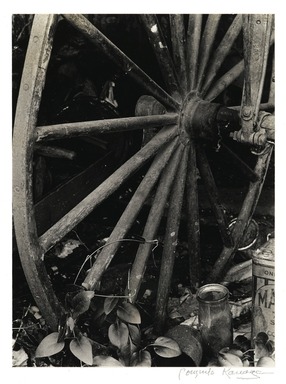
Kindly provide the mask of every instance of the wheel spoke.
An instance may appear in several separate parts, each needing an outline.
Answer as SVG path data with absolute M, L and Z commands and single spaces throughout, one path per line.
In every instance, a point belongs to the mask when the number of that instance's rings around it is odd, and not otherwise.
M 258 176 L 249 165 L 244 162 L 240 157 L 229 148 L 226 144 L 222 142 L 221 144 L 222 146 L 232 158 L 241 171 L 247 178 L 248 180 L 253 181 L 253 182 L 258 180 Z
M 227 31 L 221 42 L 219 46 L 212 57 L 211 62 L 206 75 L 201 92 L 203 96 L 206 93 L 208 89 L 225 59 L 229 53 L 242 28 L 242 15 L 238 14 L 234 19 L 231 25 Z
M 152 47 L 156 56 L 164 81 L 168 90 L 170 94 L 175 96 L 178 95 L 179 91 L 178 83 L 172 59 L 167 45 L 164 36 L 162 32 L 156 15 L 148 14 L 140 15 L 146 30 L 150 44 Z
M 110 174 L 116 170 L 116 164 L 114 160 L 114 155 L 113 151 L 109 151 L 101 158 L 92 164 L 87 168 L 67 181 L 60 184 L 57 188 L 37 202 L 34 207 L 37 226 L 37 233 L 39 237 L 41 235 L 59 220 L 77 204 L 103 182 Z
M 187 75 L 186 66 L 185 47 L 185 43 L 186 39 L 184 25 L 184 15 L 180 15 L 176 14 L 177 15 L 170 15 L 170 24 L 171 36 L 173 55 L 174 64 L 177 71 L 179 82 L 181 88 L 183 93 L 185 94 L 187 90 Z
M 274 104 L 272 102 L 268 102 L 266 103 L 261 103 L 259 107 L 260 112 L 261 111 L 265 111 L 269 110 L 273 111 L 274 109 Z M 241 105 L 238 105 L 234 106 L 229 106 L 226 108 L 232 109 L 238 111 L 240 111 L 241 107 Z
M 108 240 L 105 247 L 97 257 L 95 262 L 89 272 L 82 285 L 89 290 L 93 290 L 99 282 L 102 275 L 112 260 L 116 252 L 120 246 L 120 242 L 118 241 L 124 238 L 131 227 L 138 214 L 158 179 L 163 169 L 166 165 L 177 144 L 177 139 L 160 151 L 155 158 L 147 173 L 141 182 L 121 217 L 117 223 Z
M 200 43 L 201 36 L 202 18 L 202 14 L 196 14 L 194 15 L 189 15 L 187 35 L 187 44 L 186 42 L 187 50 L 187 64 L 188 68 L 187 72 L 188 76 L 188 90 L 190 91 L 194 89 L 196 76 L 197 76 L 198 64 L 198 59 Z
M 148 241 L 144 244 L 140 244 L 132 268 L 130 276 L 129 288 L 132 302 L 136 301 L 137 297 L 146 267 L 147 260 L 154 246 L 154 242 L 151 242 L 155 237 L 164 212 L 170 191 L 179 163 L 181 159 L 183 150 L 182 146 L 179 147 L 169 163 L 163 171 L 157 189 L 146 223 L 142 237 Z
M 198 176 L 197 171 L 196 154 L 196 150 L 195 143 L 191 140 L 188 162 L 188 166 L 186 183 L 187 193 L 187 204 L 188 226 L 188 238 L 189 260 L 190 282 L 192 288 L 198 288 L 201 278 L 200 248 L 200 222 L 199 211 L 198 188 L 197 180 Z
M 231 247 L 224 247 L 212 270 L 208 276 L 205 282 L 217 282 L 222 276 L 237 250 L 241 241 L 250 222 L 258 201 L 264 182 L 271 157 L 273 149 L 273 146 L 269 146 L 267 152 L 259 156 L 255 168 L 255 173 L 259 176 L 259 180 L 250 183 L 247 195 L 244 200 L 243 205 L 232 232 L 233 246 Z
M 207 157 L 203 148 L 200 145 L 197 150 L 198 158 L 198 164 L 200 172 L 202 178 L 210 201 L 214 214 L 216 218 L 223 243 L 227 247 L 232 246 L 232 240 L 228 228 L 228 222 L 227 218 L 225 214 L 225 210 L 221 202 L 217 188 L 215 182 Z
M 273 54 L 272 69 L 272 73 L 270 83 L 269 95 L 268 99 L 268 103 L 273 105 L 274 106 L 275 101 L 274 97 L 275 87 L 275 58 Z
M 199 64 L 197 80 L 196 87 L 199 91 L 203 80 L 207 64 L 209 60 L 215 37 L 221 15 L 217 14 L 212 14 L 214 15 L 209 15 L 205 26 L 201 41 L 200 49 Z
M 77 155 L 75 151 L 70 150 L 63 148 L 56 147 L 38 144 L 35 144 L 34 149 L 35 152 L 39 155 L 52 158 L 57 158 L 69 160 L 73 160 L 75 159 Z
M 169 114 L 162 115 L 142 116 L 111 119 L 107 119 L 84 122 L 67 123 L 45 126 L 38 126 L 35 132 L 36 140 L 37 142 L 45 140 L 54 140 L 68 137 L 68 138 L 72 137 L 83 136 L 91 134 L 96 134 L 128 131 L 152 128 L 155 127 L 159 127 L 176 124 L 178 117 L 177 113 L 171 113 Z
M 214 85 L 208 92 L 205 98 L 203 98 L 207 101 L 212 101 L 217 97 L 226 89 L 243 73 L 244 67 L 244 60 L 241 60 L 240 62 L 235 65 L 217 81 Z
M 251 108 L 253 117 L 254 117 L 253 123 L 257 122 L 259 107 L 261 100 L 267 63 L 269 50 L 271 42 L 272 24 L 273 15 L 243 15 L 244 58 L 245 68 L 245 79 L 242 103 L 242 108 Z
M 154 326 L 157 333 L 162 334 L 165 323 L 168 297 L 170 288 L 173 269 L 174 265 L 176 248 L 178 239 L 179 226 L 184 193 L 186 174 L 187 169 L 188 149 L 186 146 L 185 148 L 183 156 L 171 193 L 169 204 L 169 208 L 164 241 L 164 246 L 161 265 L 156 306 Z
M 164 142 L 165 143 L 171 141 L 177 134 L 177 130 L 172 126 L 162 130 L 139 151 L 125 163 L 99 186 L 78 204 L 67 214 L 40 237 L 40 243 L 44 251 L 46 251 L 59 241 L 59 240 L 80 222 L 97 206 L 115 191 L 137 170 L 157 152 Z
M 175 110 L 179 108 L 179 103 L 168 94 L 127 56 L 103 34 L 91 23 L 82 15 L 75 15 L 73 14 L 67 15 L 65 13 L 64 17 L 78 30 L 85 36 L 95 45 L 112 61 L 127 74 L 148 92 L 150 92 L 157 100 Z

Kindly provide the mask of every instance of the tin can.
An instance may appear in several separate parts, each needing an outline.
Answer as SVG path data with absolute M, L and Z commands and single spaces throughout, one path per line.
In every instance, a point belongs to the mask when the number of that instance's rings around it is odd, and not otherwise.
M 253 281 L 253 293 L 252 316 L 252 341 L 260 331 L 267 334 L 268 338 L 274 342 L 275 334 L 275 257 L 274 253 L 275 239 L 271 239 L 257 250 L 253 255 L 252 267 Z

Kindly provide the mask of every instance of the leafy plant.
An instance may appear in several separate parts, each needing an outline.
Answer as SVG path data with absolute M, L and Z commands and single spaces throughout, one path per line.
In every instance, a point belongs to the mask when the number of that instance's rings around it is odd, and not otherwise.
M 176 341 L 166 337 L 159 337 L 152 343 L 142 346 L 142 341 L 141 332 L 139 326 L 141 322 L 141 317 L 137 308 L 132 304 L 125 300 L 121 300 L 114 298 L 106 298 L 103 306 L 105 315 L 109 315 L 115 312 L 116 314 L 116 320 L 108 327 L 108 338 L 111 344 L 114 348 L 116 357 L 100 355 L 94 357 L 93 362 L 93 366 L 115 366 L 150 367 L 152 363 L 151 355 L 147 348 L 153 347 L 155 352 L 160 356 L 168 358 L 179 356 L 182 353 Z
M 58 332 L 54 332 L 48 335 L 41 341 L 36 350 L 35 357 L 38 358 L 49 357 L 58 353 L 68 347 L 71 353 L 82 362 L 90 366 L 129 366 L 136 367 L 140 366 L 149 367 L 152 365 L 151 355 L 148 349 L 152 347 L 156 354 L 162 357 L 170 358 L 178 356 L 182 353 L 177 342 L 167 337 L 159 337 L 151 343 L 143 344 L 139 326 L 141 323 L 141 316 L 136 306 L 127 301 L 125 297 L 110 296 L 105 298 L 102 308 L 96 308 L 95 317 L 101 317 L 105 320 L 108 318 L 113 320 L 108 327 L 107 335 L 110 348 L 104 351 L 109 354 L 100 354 L 93 356 L 92 346 L 94 341 L 82 333 L 77 324 L 79 317 L 88 311 L 91 306 L 91 301 L 95 295 L 93 291 L 88 291 L 82 290 L 77 293 L 67 293 L 66 300 L 67 313 L 61 321 L 59 327 Z
M 67 295 L 66 300 L 66 304 L 69 303 L 69 309 L 63 320 L 59 326 L 58 332 L 54 332 L 46 336 L 37 347 L 35 354 L 36 358 L 52 356 L 62 351 L 69 340 L 69 348 L 72 354 L 87 365 L 92 365 L 92 344 L 88 337 L 84 336 L 77 327 L 76 324 L 79 316 L 88 310 L 90 305 L 91 300 L 94 296 L 94 291 L 80 291 L 71 298 Z

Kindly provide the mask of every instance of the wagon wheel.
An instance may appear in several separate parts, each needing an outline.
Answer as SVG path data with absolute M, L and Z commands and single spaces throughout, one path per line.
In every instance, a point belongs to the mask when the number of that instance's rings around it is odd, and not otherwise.
M 169 204 L 155 315 L 157 332 L 162 332 L 165 320 L 166 306 L 170 286 L 184 195 L 188 217 L 188 236 L 190 260 L 190 278 L 192 286 L 196 288 L 202 283 L 200 272 L 200 239 L 197 171 L 198 167 L 213 208 L 224 245 L 223 249 L 206 281 L 217 281 L 236 251 L 254 212 L 263 184 L 272 152 L 272 145 L 267 142 L 274 136 L 273 115 L 263 112 L 262 94 L 269 49 L 272 43 L 272 17 L 267 15 L 235 16 L 216 46 L 215 38 L 222 17 L 218 15 L 203 16 L 199 15 L 169 15 L 170 39 L 166 40 L 155 15 L 142 15 L 141 19 L 160 67 L 165 87 L 161 87 L 100 32 L 94 25 L 81 15 L 64 15 L 65 19 L 93 43 L 126 74 L 132 78 L 145 92 L 137 102 L 135 117 L 44 126 L 37 126 L 38 112 L 57 21 L 57 16 L 35 15 L 21 83 L 14 126 L 13 179 L 15 233 L 22 265 L 33 296 L 49 325 L 55 329 L 63 309 L 55 294 L 44 264 L 44 255 L 51 248 L 119 187 L 144 164 L 154 158 L 146 174 L 111 234 L 105 248 L 101 252 L 81 285 L 87 289 L 95 289 L 119 246 L 119 240 L 124 238 L 150 193 L 155 189 L 153 201 L 143 234 L 144 243 L 140 244 L 132 267 L 129 285 L 131 301 L 135 301 L 165 207 Z M 50 140 L 100 133 L 149 129 L 157 127 L 159 132 L 144 146 L 102 183 L 40 237 L 37 232 L 32 191 L 33 180 L 32 161 L 35 145 Z M 242 208 L 231 234 L 227 218 L 224 212 L 204 148 L 204 142 L 217 142 L 223 134 L 231 132 L 235 140 L 260 147 L 255 169 L 246 168 L 251 180 Z M 241 107 L 227 108 L 221 103 L 216 103 L 220 96 L 244 72 L 245 82 Z M 243 30 L 245 60 L 241 60 L 227 69 L 222 66 L 237 39 Z M 273 103 L 273 84 L 271 84 L 267 106 Z

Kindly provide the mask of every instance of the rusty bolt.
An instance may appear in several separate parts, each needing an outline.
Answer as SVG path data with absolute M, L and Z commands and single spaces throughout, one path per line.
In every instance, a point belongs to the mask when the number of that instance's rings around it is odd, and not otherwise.
M 246 107 L 243 108 L 243 116 L 248 117 L 251 115 L 251 108 L 246 106 Z

